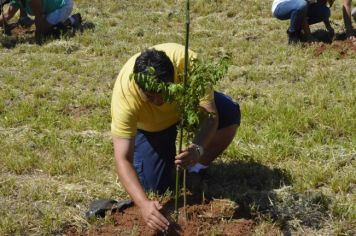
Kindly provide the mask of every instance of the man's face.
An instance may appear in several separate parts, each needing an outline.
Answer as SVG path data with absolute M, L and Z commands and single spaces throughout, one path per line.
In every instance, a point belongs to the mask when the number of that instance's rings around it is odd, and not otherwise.
M 145 92 L 143 92 L 149 102 L 155 104 L 153 105 L 159 106 L 163 105 L 164 101 L 161 94 L 157 93 L 144 91 Z

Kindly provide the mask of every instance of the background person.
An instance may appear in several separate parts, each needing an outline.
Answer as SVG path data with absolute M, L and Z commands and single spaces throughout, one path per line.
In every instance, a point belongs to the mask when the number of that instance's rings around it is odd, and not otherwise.
M 274 0 L 272 6 L 272 13 L 275 18 L 282 20 L 286 20 L 290 19 L 290 25 L 287 30 L 288 38 L 288 43 L 291 44 L 297 43 L 302 41 L 303 37 L 305 37 L 307 41 L 312 41 L 316 40 L 311 36 L 309 25 L 321 22 L 323 21 L 328 31 L 332 34 L 334 34 L 334 31 L 330 24 L 329 20 L 330 14 L 330 9 L 326 5 L 327 1 L 323 1 L 309 0 L 310 1 L 302 0 Z M 333 1 L 328 1 L 331 6 Z M 303 30 L 304 35 L 305 36 L 301 35 Z
M 327 30 L 330 34 L 332 37 L 334 34 L 334 30 L 332 27 L 329 19 L 331 14 L 330 8 L 333 4 L 335 0 L 308 0 L 308 8 L 306 18 L 304 18 L 303 26 L 302 26 L 305 38 L 310 42 L 317 41 L 311 34 L 309 25 L 316 24 L 316 23 L 323 22 Z M 328 4 L 329 6 L 326 5 Z
M 24 12 L 26 11 L 20 8 L 20 18 L 18 20 L 17 24 L 23 27 L 29 27 L 35 22 L 29 17 L 28 16 L 26 12 Z M 10 3 L 10 0 L 0 0 L 0 3 L 3 10 L 4 5 Z
M 239 105 L 223 94 L 211 90 L 200 102 L 201 108 L 216 115 L 206 117 L 201 123 L 199 131 L 188 148 L 176 156 L 176 143 L 177 129 L 176 125 L 181 118 L 175 103 L 165 103 L 161 94 L 144 90 L 135 81 L 130 79 L 131 73 L 145 73 L 149 67 L 153 67 L 158 80 L 165 83 L 179 82 L 178 74 L 183 73 L 184 65 L 184 46 L 172 42 L 155 46 L 141 53 L 136 54 L 128 60 L 121 70 L 116 81 L 113 92 L 111 110 L 112 116 L 111 133 L 112 131 L 117 174 L 123 186 L 141 211 L 142 217 L 151 229 L 164 231 L 168 228 L 169 222 L 160 212 L 161 207 L 159 203 L 148 199 L 145 191 L 154 191 L 162 194 L 167 190 L 172 182 L 175 169 L 175 165 L 182 167 L 189 167 L 188 172 L 199 172 L 204 169 L 226 149 L 233 139 L 240 122 L 240 114 Z M 190 50 L 189 54 L 191 58 L 197 57 L 194 52 Z
M 24 10 L 28 15 L 33 15 L 36 27 L 36 39 L 41 39 L 41 37 L 49 34 L 52 27 L 60 23 L 68 22 L 74 27 L 75 27 L 81 24 L 81 18 L 80 14 L 76 14 L 70 17 L 73 7 L 73 0 L 11 0 L 10 5 L 6 12 L 0 16 L 0 25 L 4 19 L 7 21 L 11 19 L 16 13 L 20 9 Z

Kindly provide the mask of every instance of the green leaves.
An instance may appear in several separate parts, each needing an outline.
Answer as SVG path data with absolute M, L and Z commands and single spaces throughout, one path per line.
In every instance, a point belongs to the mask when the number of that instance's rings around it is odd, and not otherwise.
M 163 82 L 158 81 L 155 77 L 154 72 L 155 74 L 155 69 L 152 67 L 148 67 L 146 73 L 132 73 L 130 76 L 130 80 L 134 79 L 138 86 L 145 91 L 149 92 L 166 93 L 167 93 L 168 88 L 168 84 L 166 84 Z
M 189 70 L 188 71 L 188 78 L 184 87 L 183 74 L 178 74 L 180 83 L 166 83 L 158 81 L 154 74 L 154 67 L 149 67 L 145 73 L 130 74 L 130 79 L 134 79 L 138 86 L 145 91 L 160 93 L 163 97 L 164 101 L 169 103 L 173 102 L 177 104 L 177 107 L 181 115 L 183 128 L 187 132 L 187 136 L 190 137 L 196 132 L 200 120 L 205 116 L 210 115 L 200 108 L 199 104 L 201 100 L 213 91 L 213 87 L 220 79 L 224 77 L 228 69 L 228 60 L 224 58 L 216 62 L 209 60 L 196 59 L 191 61 Z
M 182 123 L 184 131 L 187 133 L 187 140 L 192 139 L 193 135 L 197 131 L 200 120 L 210 114 L 201 109 L 199 105 L 201 101 L 213 91 L 213 87 L 218 81 L 224 77 L 227 71 L 228 67 L 228 62 L 226 59 L 222 59 L 217 62 L 206 60 L 196 59 L 191 62 L 191 66 L 188 72 L 188 76 L 185 88 L 178 94 L 175 94 L 174 101 L 178 104 L 178 108 L 182 116 L 183 121 Z M 179 75 L 181 79 L 183 75 Z M 179 80 L 183 82 L 183 79 Z

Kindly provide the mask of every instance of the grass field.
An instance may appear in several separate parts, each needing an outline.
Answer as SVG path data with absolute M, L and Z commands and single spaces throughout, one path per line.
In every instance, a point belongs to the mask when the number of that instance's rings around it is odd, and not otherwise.
M 300 46 L 287 46 L 286 32 L 288 21 L 278 21 L 270 15 L 271 1 L 253 0 L 197 0 L 191 2 L 191 24 L 190 47 L 203 57 L 216 58 L 228 55 L 233 59 L 227 77 L 219 84 L 218 89 L 228 94 L 240 103 L 242 111 L 242 123 L 234 141 L 217 165 L 223 166 L 237 175 L 225 173 L 226 178 L 241 178 L 234 192 L 229 191 L 230 196 L 239 203 L 247 202 L 248 208 L 259 215 L 254 231 L 254 235 L 266 235 L 274 228 L 274 232 L 302 235 L 356 235 L 356 95 L 356 53 L 348 50 L 341 54 L 330 46 L 321 54 L 316 56 L 315 51 L 320 45 Z M 101 222 L 90 223 L 84 218 L 89 202 L 99 198 L 111 198 L 120 199 L 128 197 L 116 180 L 110 130 L 110 105 L 112 88 L 120 68 L 130 56 L 152 45 L 164 42 L 184 43 L 184 0 L 126 1 L 76 0 L 75 12 L 79 11 L 85 21 L 93 23 L 96 27 L 71 37 L 50 41 L 40 46 L 22 39 L 12 48 L 0 47 L 0 235 L 45 235 L 62 234 L 69 227 L 75 227 L 79 232 Z M 340 0 L 332 8 L 332 22 L 337 32 L 343 32 Z M 263 204 L 257 196 L 262 193 L 272 194 L 267 204 Z M 317 24 L 311 30 L 322 28 L 323 24 Z M 227 192 L 221 185 L 216 191 Z M 237 168 L 228 169 L 229 162 Z M 1 35 L 2 42 L 8 40 Z M 219 168 L 212 168 L 219 174 Z

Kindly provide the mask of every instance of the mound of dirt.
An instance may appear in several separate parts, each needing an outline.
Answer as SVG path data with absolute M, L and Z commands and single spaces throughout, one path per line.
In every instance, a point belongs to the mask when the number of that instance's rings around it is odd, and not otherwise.
M 146 225 L 141 216 L 139 209 L 135 206 L 127 209 L 122 212 L 112 214 L 110 217 L 112 218 L 112 223 L 97 226 L 93 226 L 85 232 L 76 232 L 74 228 L 70 229 L 65 234 L 73 236 L 82 235 L 180 235 L 184 236 L 197 235 L 248 235 L 251 233 L 254 223 L 252 219 L 239 218 L 235 217 L 240 208 L 233 202 L 227 199 L 216 199 L 204 204 L 195 204 L 186 207 L 185 212 L 183 208 L 179 208 L 179 218 L 178 222 L 174 222 L 173 217 L 172 203 L 167 203 L 165 206 L 166 214 L 167 218 L 172 222 L 168 232 L 155 232 Z
M 12 33 L 12 35 L 16 36 L 20 36 L 29 34 L 33 34 L 35 32 L 35 28 L 34 27 L 28 28 L 17 27 L 15 28 L 11 31 Z
M 331 44 L 321 44 L 316 47 L 314 51 L 314 55 L 316 56 L 320 56 L 321 55 L 327 50 L 333 50 L 335 51 L 342 57 L 346 56 L 348 53 L 352 53 L 352 54 L 356 52 L 356 41 L 347 39 L 348 40 L 339 41 L 335 41 Z

